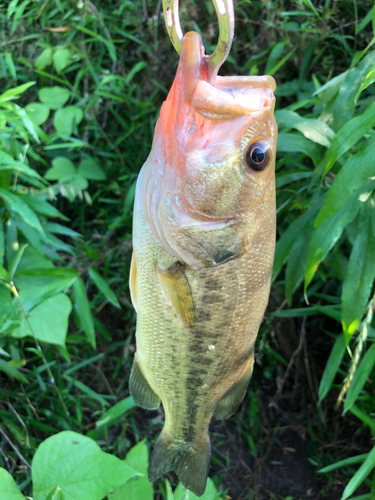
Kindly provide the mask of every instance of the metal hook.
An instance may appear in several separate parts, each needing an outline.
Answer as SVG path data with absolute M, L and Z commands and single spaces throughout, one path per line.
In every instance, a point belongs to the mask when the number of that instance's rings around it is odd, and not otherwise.
M 204 55 L 207 62 L 210 81 L 214 83 L 215 78 L 220 67 L 226 59 L 230 51 L 234 34 L 234 15 L 233 0 L 212 0 L 218 18 L 219 26 L 219 37 L 217 46 L 214 52 L 210 55 Z M 172 43 L 178 54 L 181 54 L 183 33 L 181 27 L 179 17 L 179 0 L 162 0 L 165 22 L 168 33 Z

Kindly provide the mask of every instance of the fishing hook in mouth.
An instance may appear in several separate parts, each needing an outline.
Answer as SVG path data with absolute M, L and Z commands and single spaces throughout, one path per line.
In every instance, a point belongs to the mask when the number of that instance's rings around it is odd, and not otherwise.
M 226 59 L 230 51 L 234 34 L 234 13 L 233 0 L 212 0 L 218 18 L 219 26 L 219 36 L 217 45 L 215 51 L 210 55 L 204 55 L 207 62 L 209 78 L 212 85 L 220 67 Z M 179 0 L 162 0 L 163 5 L 164 17 L 167 30 L 171 41 L 179 56 L 182 49 L 182 42 L 183 34 L 180 23 L 179 14 Z

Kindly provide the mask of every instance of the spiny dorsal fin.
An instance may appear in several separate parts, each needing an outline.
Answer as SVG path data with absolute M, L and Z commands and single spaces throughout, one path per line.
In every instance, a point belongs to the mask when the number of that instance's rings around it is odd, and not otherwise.
M 158 265 L 156 266 L 159 283 L 163 294 L 168 304 L 173 307 L 177 315 L 181 320 L 185 327 L 192 329 L 195 324 L 195 312 L 193 299 L 189 283 L 184 271 L 184 267 L 179 261 L 172 266 L 165 270 Z
M 227 418 L 233 414 L 234 414 L 244 397 L 253 371 L 254 354 L 252 354 L 239 378 L 235 384 L 229 389 L 219 401 L 215 409 L 214 413 L 214 417 L 218 419 L 222 419 Z

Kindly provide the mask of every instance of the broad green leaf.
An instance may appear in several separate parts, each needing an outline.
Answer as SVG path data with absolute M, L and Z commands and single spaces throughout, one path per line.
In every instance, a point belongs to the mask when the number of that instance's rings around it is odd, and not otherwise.
M 105 180 L 106 176 L 104 172 L 98 164 L 96 160 L 92 158 L 87 158 L 81 162 L 78 168 L 78 174 L 90 180 Z
M 6 351 L 2 348 L 0 346 L 0 355 L 6 357 L 11 357 L 11 355 Z
M 60 224 L 52 222 L 49 222 L 44 225 L 45 229 L 52 233 L 59 234 L 72 237 L 72 238 L 76 238 L 82 236 L 81 234 L 75 231 L 67 226 L 64 226 Z
M 328 193 L 326 200 L 317 217 L 315 223 L 315 228 L 326 219 L 330 216 L 343 205 L 357 188 L 366 180 L 375 176 L 375 166 L 374 162 L 375 154 L 375 138 L 373 137 L 366 141 L 356 153 L 351 156 L 340 170 L 335 179 Z
M 38 340 L 51 344 L 62 345 L 64 347 L 68 328 L 69 315 L 72 309 L 72 305 L 70 300 L 67 295 L 61 293 L 44 301 L 34 308 L 30 313 L 28 319 L 22 318 L 21 323 L 19 328 L 13 332 L 12 336 L 16 338 L 22 338 L 35 335 Z
M 355 98 L 355 102 L 357 102 L 357 100 L 362 91 L 364 90 L 374 83 L 375 83 L 375 68 L 373 68 L 367 75 L 365 80 L 362 83 L 356 94 Z
M 90 277 L 98 288 L 101 291 L 108 301 L 112 303 L 115 307 L 120 308 L 121 308 L 116 296 L 112 290 L 110 288 L 106 280 L 93 268 L 89 268 L 89 275 Z
M 76 175 L 74 178 L 68 181 L 68 184 L 74 186 L 79 189 L 82 190 L 86 189 L 88 186 L 88 182 L 86 178 L 80 175 Z M 65 181 L 66 183 L 66 180 L 62 179 L 63 183 Z
M 28 380 L 14 367 L 6 361 L 1 358 L 0 359 L 0 371 L 1 371 L 14 378 L 22 382 L 23 383 L 28 383 Z
M 13 20 L 12 26 L 10 31 L 13 36 L 14 31 L 16 30 L 19 23 L 28 4 L 32 2 L 32 0 L 25 0 L 19 5 L 18 5 L 14 15 Z
M 126 217 L 130 215 L 130 211 L 131 211 L 134 204 L 134 200 L 135 196 L 136 188 L 137 181 L 135 180 L 130 187 L 128 191 L 124 202 L 123 215 Z
M 10 161 L 4 160 L 0 160 L 0 171 L 14 170 L 25 176 L 45 182 L 41 176 L 34 170 L 25 164 L 19 161 L 11 159 Z
M 81 121 L 83 117 L 83 113 L 82 109 L 76 106 L 68 106 L 58 110 L 55 114 L 53 120 L 54 126 L 57 132 L 62 135 L 68 136 L 72 135 L 74 129 Z
M 350 71 L 348 70 L 344 72 L 331 79 L 325 84 L 318 89 L 313 93 L 313 97 L 318 96 L 319 103 L 322 104 L 327 102 L 331 100 L 339 91 Z
M 356 25 L 355 29 L 355 33 L 357 34 L 361 32 L 371 21 L 373 17 L 374 9 L 374 7 L 372 7 L 368 12 L 366 15 L 358 25 Z
M 349 465 L 365 462 L 363 461 L 368 457 L 368 453 L 365 454 L 357 455 L 358 456 L 350 457 L 330 465 L 323 468 L 318 471 L 320 473 L 326 473 L 330 472 L 339 468 L 346 467 Z
M 282 188 L 282 187 L 287 185 L 288 186 L 293 182 L 312 177 L 313 173 L 313 170 L 309 170 L 307 171 L 294 171 L 290 172 L 290 171 L 278 173 L 276 176 L 276 188 Z
M 26 129 L 35 142 L 39 144 L 40 142 L 39 137 L 40 129 L 35 128 L 35 127 L 34 123 L 30 120 L 26 113 L 25 109 L 22 108 L 15 104 L 13 104 L 14 110 L 15 112 L 21 120 L 23 125 Z
M 375 102 L 372 102 L 360 116 L 353 118 L 345 124 L 342 127 L 337 133 L 332 143 L 325 156 L 325 167 L 324 174 L 326 174 L 331 168 L 339 157 L 341 156 L 353 146 L 371 130 L 375 124 Z
M 70 96 L 69 91 L 59 86 L 52 87 L 45 87 L 40 90 L 38 94 L 40 99 L 42 103 L 46 104 L 50 109 L 57 110 L 63 107 L 68 100 Z
M 306 118 L 301 116 L 295 112 L 288 110 L 280 110 L 275 112 L 275 117 L 279 126 L 280 127 L 293 128 L 299 130 L 308 139 L 329 148 L 335 136 L 335 134 L 331 128 L 320 120 L 311 118 Z
M 40 270 L 54 269 L 54 266 L 50 259 L 49 259 L 42 254 L 31 247 L 27 247 L 24 252 L 21 260 L 18 266 L 17 270 L 17 274 L 24 272 L 30 271 L 32 269 L 38 269 L 38 272 L 42 272 Z
M 302 215 L 294 220 L 278 240 L 276 246 L 276 250 L 273 271 L 273 281 L 281 269 L 285 261 L 288 257 L 296 239 L 304 228 L 309 227 L 312 223 L 312 222 L 324 200 L 324 194 L 317 190 L 313 197 L 309 207 Z
M 23 266 L 24 256 L 18 267 L 15 277 L 16 286 L 20 289 L 19 295 L 24 309 L 28 313 L 34 308 L 46 300 L 68 290 L 73 284 L 77 278 L 78 271 L 74 269 L 61 267 L 55 268 L 42 267 L 40 268 L 36 267 L 24 268 Z M 30 247 L 25 250 L 25 256 L 31 249 L 37 254 L 40 253 Z M 47 258 L 46 261 L 52 264 Z
M 38 231 L 39 231 L 43 236 L 44 232 L 37 216 L 19 196 L 8 191 L 4 189 L 0 188 L 0 198 L 3 198 L 9 210 L 14 212 L 18 214 L 24 222 L 32 227 Z
M 19 249 L 16 254 L 12 262 L 10 263 L 9 268 L 9 277 L 11 281 L 13 281 L 14 275 L 20 262 L 25 250 L 28 246 L 27 244 L 23 244 Z
M 52 64 L 53 58 L 53 50 L 51 47 L 47 47 L 47 48 L 43 50 L 41 54 L 38 57 L 35 62 L 35 67 L 40 70 L 44 70 L 48 65 Z
M 315 165 L 319 161 L 320 157 L 320 151 L 318 147 L 312 142 L 305 138 L 302 134 L 296 133 L 280 133 L 278 136 L 277 149 L 278 153 L 283 152 L 291 152 L 302 153 L 308 156 L 312 159 Z
M 0 280 L 3 281 L 9 282 L 10 281 L 9 276 L 9 274 L 5 268 L 1 265 L 0 266 Z M 2 287 L 2 285 L 0 289 L 1 291 Z
M 356 416 L 358 418 L 373 431 L 375 431 L 375 420 L 371 418 L 368 414 L 359 408 L 355 406 L 350 407 L 350 412 Z
M 322 306 L 317 304 L 313 306 L 293 309 L 287 309 L 270 313 L 273 317 L 299 317 L 315 315 L 320 313 L 328 316 L 336 320 L 341 324 L 341 314 L 339 305 L 332 305 Z
M 354 493 L 356 489 L 360 486 L 370 473 L 375 467 L 375 446 L 368 455 L 364 462 L 349 482 L 346 487 L 341 498 L 343 500 L 344 500 Z
M 334 104 L 333 113 L 333 128 L 338 131 L 339 130 L 346 125 L 353 116 L 355 111 L 355 97 L 361 84 L 375 64 L 375 51 L 373 50 L 367 54 L 357 66 L 350 69 L 339 87 L 339 91 Z
M 285 47 L 288 43 L 285 41 L 280 41 L 273 45 L 271 52 L 268 57 L 265 70 L 265 74 L 269 75 L 271 70 L 280 60 Z
M 303 2 L 307 7 L 311 9 L 316 16 L 319 17 L 319 13 L 318 12 L 314 6 L 311 0 L 303 0 Z
M 11 0 L 8 5 L 7 14 L 8 19 L 10 19 L 12 15 L 13 15 L 17 8 L 17 6 L 19 2 L 19 0 Z
M 59 487 L 57 487 L 51 498 L 51 500 L 64 500 L 62 495 L 61 488 Z
M 312 231 L 312 224 L 305 226 L 297 237 L 289 254 L 285 274 L 285 293 L 289 306 L 292 300 L 292 295 L 296 288 L 299 286 L 303 279 L 305 274 L 305 267 L 311 233 Z
M 7 221 L 6 228 L 6 235 L 5 239 L 6 245 L 6 256 L 7 262 L 11 262 L 15 256 L 19 247 L 17 227 L 15 222 L 12 217 Z
M 96 343 L 94 325 L 93 320 L 90 309 L 89 303 L 87 299 L 85 288 L 83 282 L 81 278 L 78 278 L 74 284 L 74 303 L 75 311 L 79 319 L 80 326 L 84 331 L 91 345 L 95 347 Z
M 2 267 L 4 263 L 5 247 L 5 241 L 3 224 L 1 220 L 0 221 L 0 267 Z
M 117 457 L 103 452 L 95 441 L 87 437 L 71 431 L 64 431 L 46 439 L 40 444 L 34 456 L 32 463 L 32 471 L 34 500 L 45 500 L 56 491 L 57 486 L 61 489 L 61 493 L 64 500 L 101 500 L 114 488 L 120 485 L 132 477 L 138 474 Z
M 130 396 L 111 407 L 96 423 L 97 428 L 107 425 L 114 421 L 118 418 L 129 412 L 135 405 L 133 398 Z
M 19 193 L 18 196 L 35 212 L 41 215 L 48 217 L 55 218 L 59 218 L 63 220 L 67 221 L 70 220 L 66 217 L 57 209 L 50 203 L 41 196 L 36 196 L 29 194 L 23 194 Z
M 215 500 L 221 500 L 218 494 L 215 486 L 211 478 L 207 478 L 207 484 L 206 489 L 203 495 L 199 497 L 189 491 L 180 483 L 176 489 L 174 493 L 174 500 Z
M 1 500 L 25 500 L 25 497 L 21 493 L 17 485 L 11 475 L 4 469 L 0 467 L 0 496 Z
M 368 199 L 373 189 L 375 189 L 375 180 L 370 180 L 363 183 L 361 187 L 356 190 L 343 206 L 316 228 L 313 233 L 311 239 L 307 259 L 305 281 L 305 290 L 306 290 L 314 275 L 319 264 L 324 258 L 341 236 L 343 230 L 356 216 L 363 203 Z
M 69 158 L 60 156 L 53 159 L 52 163 L 52 167 L 46 172 L 45 177 L 48 180 L 57 180 L 59 181 L 64 178 L 68 179 L 73 178 L 77 175 L 77 171 L 74 165 Z
M 10 74 L 15 81 L 17 80 L 17 76 L 16 69 L 13 59 L 12 55 L 10 52 L 6 52 L 5 55 L 5 61 L 8 68 L 8 70 Z
M 375 365 L 375 344 L 372 344 L 366 353 L 359 365 L 355 373 L 346 398 L 344 405 L 344 413 L 346 413 L 354 404 L 360 392 L 363 388 Z
M 351 253 L 345 278 L 342 287 L 342 322 L 347 344 L 349 343 L 350 339 L 357 329 L 360 323 L 370 296 L 375 276 L 375 200 L 370 198 L 360 212 L 358 231 L 356 239 Z
M 320 384 L 319 389 L 319 400 L 318 404 L 320 404 L 329 391 L 342 361 L 342 359 L 346 349 L 346 345 L 344 333 L 342 333 L 336 340 L 334 345 L 332 349 L 324 370 Z
M 130 468 L 143 475 L 133 477 L 124 484 L 114 490 L 110 497 L 113 500 L 136 499 L 149 500 L 153 500 L 154 496 L 153 484 L 149 482 L 147 477 L 148 473 L 148 468 L 149 462 L 147 446 L 145 440 L 143 440 L 133 447 L 128 453 L 124 461 Z
M 79 139 L 74 138 L 70 137 L 68 142 L 60 142 L 43 147 L 45 151 L 49 150 L 78 148 L 89 147 L 88 143 Z
M 72 61 L 70 50 L 66 48 L 60 48 L 55 51 L 53 55 L 53 59 L 54 67 L 57 73 L 60 74 Z
M 165 478 L 166 495 L 167 496 L 166 500 L 174 500 L 174 497 L 171 485 L 167 478 L 166 480 Z
M 19 98 L 29 87 L 33 86 L 36 82 L 32 81 L 10 89 L 5 92 L 2 94 L 0 94 L 0 104 L 1 104 L 5 102 L 12 101 Z
M 124 461 L 130 467 L 134 470 L 147 477 L 148 471 L 149 459 L 149 455 L 147 447 L 146 440 L 144 439 L 137 444 L 128 452 Z
M 38 125 L 42 125 L 48 118 L 49 116 L 50 110 L 48 106 L 44 104 L 36 102 L 35 102 L 28 104 L 25 108 L 25 110 L 27 114 L 31 121 Z

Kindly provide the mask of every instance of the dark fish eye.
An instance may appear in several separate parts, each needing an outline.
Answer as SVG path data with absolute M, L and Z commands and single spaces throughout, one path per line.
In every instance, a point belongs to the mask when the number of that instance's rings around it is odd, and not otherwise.
M 246 165 L 252 170 L 256 172 L 260 172 L 264 170 L 268 166 L 270 158 L 269 147 L 265 143 L 261 142 L 255 142 L 249 146 L 246 152 L 245 157 Z

